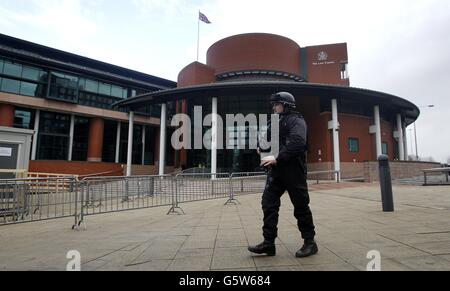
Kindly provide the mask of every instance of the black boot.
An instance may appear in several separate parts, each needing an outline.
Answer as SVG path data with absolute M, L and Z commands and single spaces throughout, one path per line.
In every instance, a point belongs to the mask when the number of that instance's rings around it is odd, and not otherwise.
M 255 246 L 249 246 L 248 249 L 249 251 L 257 254 L 261 254 L 265 253 L 269 256 L 274 256 L 276 253 L 275 243 L 270 241 L 266 241 L 266 240 L 261 243 Z
M 316 254 L 318 251 L 318 247 L 314 239 L 306 239 L 304 242 L 304 244 L 301 249 L 297 251 L 295 256 L 298 258 L 301 258 L 310 256 Z

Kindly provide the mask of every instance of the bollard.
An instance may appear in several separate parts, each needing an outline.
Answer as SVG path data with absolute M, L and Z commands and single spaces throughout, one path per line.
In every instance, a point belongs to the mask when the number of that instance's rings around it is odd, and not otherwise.
M 387 155 L 381 155 L 378 157 L 379 165 L 379 177 L 381 190 L 382 206 L 384 212 L 393 212 L 394 208 L 392 188 L 392 184 L 389 163 L 389 159 Z

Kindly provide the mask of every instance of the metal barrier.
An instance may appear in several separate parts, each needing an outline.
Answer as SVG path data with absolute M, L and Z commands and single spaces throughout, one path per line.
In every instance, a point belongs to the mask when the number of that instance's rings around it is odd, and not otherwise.
M 230 204 L 239 204 L 239 201 L 235 197 L 239 195 L 259 193 L 263 193 L 265 186 L 267 177 L 267 173 L 263 172 L 245 172 L 241 173 L 233 173 L 230 175 L 229 188 L 230 186 L 229 195 L 229 199 L 225 203 L 225 205 Z
M 450 167 L 443 167 L 443 168 L 423 169 L 422 171 L 424 175 L 424 181 L 423 186 L 433 186 L 446 185 L 450 185 L 449 182 Z M 440 174 L 445 176 L 445 181 L 444 181 L 440 183 L 435 183 L 437 182 L 430 183 L 427 178 L 429 174 L 437 174 L 435 173 Z
M 29 178 L 27 179 L 20 179 L 0 180 L 0 224 L 6 224 L 27 222 L 51 219 L 74 216 L 77 211 L 76 209 L 78 201 L 78 187 L 75 178 Z
M 74 216 L 73 228 L 78 229 L 85 220 L 85 216 L 161 206 L 171 206 L 167 214 L 178 213 L 184 213 L 180 206 L 181 203 L 222 198 L 229 198 L 224 204 L 236 204 L 240 202 L 235 197 L 246 194 L 263 193 L 268 175 L 264 172 L 247 172 L 243 173 L 181 173 L 177 175 L 116 177 L 87 177 L 79 182 L 75 177 L 14 179 L 0 180 L 0 224 L 8 224 Z M 311 172 L 320 174 L 326 172 Z M 335 171 L 325 171 L 329 173 Z
M 229 180 L 230 174 L 226 173 L 218 173 L 214 174 L 208 173 L 191 173 L 189 174 L 186 173 L 182 174 L 177 174 L 174 179 L 175 191 L 174 203 L 168 213 L 168 214 L 175 213 L 179 213 L 175 210 L 179 209 L 183 213 L 185 212 L 179 207 L 179 203 L 221 198 L 225 198 L 229 196 Z
M 333 170 L 330 170 L 326 171 L 318 171 L 308 172 L 307 174 L 309 180 L 311 177 L 312 176 L 316 176 L 316 179 L 312 179 L 312 180 L 316 180 L 316 183 L 319 184 L 320 179 L 321 175 L 326 174 L 333 174 L 335 175 L 335 179 L 337 183 L 340 183 L 341 179 L 341 172 L 339 171 Z
M 85 216 L 130 210 L 147 208 L 159 206 L 167 206 L 173 204 L 173 176 L 167 175 L 159 176 L 101 177 L 89 177 L 82 180 L 79 184 L 81 195 L 79 214 L 75 218 L 75 223 L 73 228 L 78 228 L 84 221 Z

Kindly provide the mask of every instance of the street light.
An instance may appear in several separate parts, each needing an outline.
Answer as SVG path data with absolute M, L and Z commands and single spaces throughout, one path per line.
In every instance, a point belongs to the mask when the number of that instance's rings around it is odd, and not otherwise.
M 418 151 L 417 142 L 416 125 L 416 120 L 414 123 L 414 130 L 415 144 L 416 158 L 417 162 L 419 160 Z M 424 106 L 420 106 L 417 108 L 434 108 L 434 105 L 426 105 Z

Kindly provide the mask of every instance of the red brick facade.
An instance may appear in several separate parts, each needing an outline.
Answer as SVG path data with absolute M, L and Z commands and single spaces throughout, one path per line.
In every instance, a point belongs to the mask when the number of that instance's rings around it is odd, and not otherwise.
M 15 108 L 13 105 L 7 104 L 1 104 L 0 102 L 0 126 L 11 127 L 13 127 L 14 124 Z
M 239 71 L 254 70 L 280 71 L 304 77 L 309 83 L 317 83 L 346 86 L 350 85 L 349 79 L 342 72 L 348 62 L 347 43 L 312 46 L 302 48 L 292 40 L 278 35 L 254 33 L 233 36 L 221 40 L 212 45 L 207 52 L 207 64 L 205 65 L 195 62 L 184 68 L 180 73 L 178 79 L 178 87 L 206 84 L 218 81 L 217 77 L 221 74 Z M 373 117 L 338 113 L 340 127 L 339 131 L 340 157 L 342 163 L 352 163 L 376 160 L 376 154 L 375 135 L 369 133 L 369 127 L 374 124 Z M 297 98 L 298 110 L 303 114 L 308 125 L 310 149 L 307 162 L 314 163 L 334 162 L 332 131 L 328 129 L 328 122 L 332 119 L 331 112 L 321 110 L 321 102 L 319 97 Z M 394 160 L 394 150 L 393 125 L 388 122 L 382 120 L 381 128 L 382 142 L 387 143 L 389 159 Z M 349 151 L 348 138 L 356 138 L 359 142 L 359 151 L 354 153 Z M 180 156 L 180 164 L 186 163 L 186 153 L 182 152 Z M 332 98 L 339 98 L 339 96 L 328 96 Z
M 307 80 L 312 83 L 333 84 L 338 85 L 349 86 L 349 79 L 341 79 L 341 71 L 342 65 L 348 61 L 347 50 L 347 45 L 343 43 L 339 44 L 323 45 L 306 47 L 307 71 Z
M 90 121 L 89 139 L 88 146 L 88 162 L 101 162 L 102 160 L 103 141 L 104 133 L 104 120 L 100 118 L 92 118 Z
M 218 75 L 227 72 L 250 70 L 269 70 L 286 72 L 291 74 L 300 75 L 301 71 L 301 58 L 299 45 L 290 39 L 276 35 L 268 34 L 243 34 L 229 37 L 221 40 L 212 45 L 207 52 L 207 65 L 215 69 L 215 74 Z

